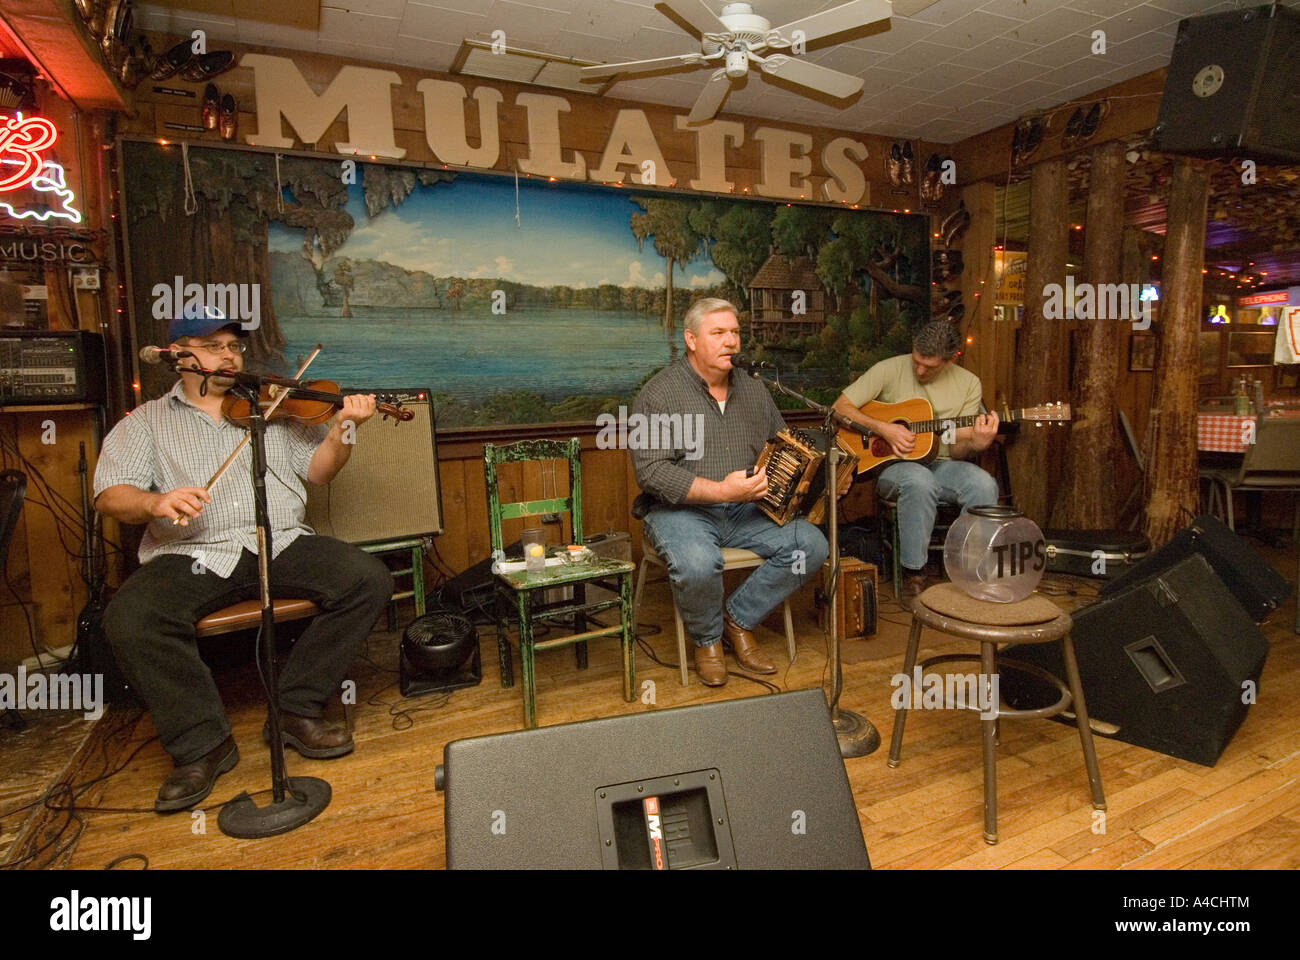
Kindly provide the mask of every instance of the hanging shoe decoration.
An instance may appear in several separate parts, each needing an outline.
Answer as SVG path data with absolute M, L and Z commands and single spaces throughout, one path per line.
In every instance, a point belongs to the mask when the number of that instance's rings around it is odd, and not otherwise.
M 181 71 L 181 78 L 195 82 L 202 82 L 227 71 L 234 66 L 234 55 L 232 51 L 226 50 L 220 50 L 196 55 Z
M 885 164 L 887 176 L 892 186 L 902 187 L 901 170 L 902 154 L 899 142 L 893 142 L 885 158 Z
M 225 94 L 221 101 L 219 124 L 220 135 L 223 140 L 229 141 L 234 139 L 237 127 L 237 102 L 231 94 Z
M 218 90 L 214 84 L 208 83 L 202 99 L 201 118 L 201 124 L 204 130 L 213 131 L 217 130 L 219 125 L 221 105 Z
M 187 66 L 194 57 L 193 48 L 193 40 L 187 38 L 166 51 L 158 60 L 156 66 L 150 75 L 152 80 L 163 80 L 168 79 Z
M 1100 125 L 1109 112 L 1109 103 L 1105 100 L 1094 102 L 1082 119 L 1078 143 L 1083 144 L 1092 139 L 1097 133 Z
M 911 186 L 915 184 L 915 169 L 914 156 L 910 141 L 903 141 L 901 152 L 900 171 L 900 178 L 903 184 L 907 186 Z
M 951 248 L 968 227 L 971 221 L 971 216 L 968 210 L 962 205 L 944 220 L 940 228 L 944 242 L 945 248 Z

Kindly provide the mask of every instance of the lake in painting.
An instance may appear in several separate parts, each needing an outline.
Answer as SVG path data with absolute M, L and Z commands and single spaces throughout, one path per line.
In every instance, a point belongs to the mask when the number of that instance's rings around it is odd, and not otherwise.
M 574 396 L 629 396 L 649 372 L 672 361 L 674 348 L 681 351 L 681 328 L 665 331 L 658 316 L 631 312 L 579 309 L 520 308 L 495 316 L 487 304 L 474 304 L 459 311 L 356 309 L 358 316 L 348 319 L 321 317 L 278 317 L 280 327 L 289 341 L 284 350 L 292 367 L 319 342 L 326 346 L 311 368 L 311 377 L 332 379 L 346 386 L 427 387 L 437 394 L 448 394 L 475 408 L 502 391 L 525 391 L 553 400 Z

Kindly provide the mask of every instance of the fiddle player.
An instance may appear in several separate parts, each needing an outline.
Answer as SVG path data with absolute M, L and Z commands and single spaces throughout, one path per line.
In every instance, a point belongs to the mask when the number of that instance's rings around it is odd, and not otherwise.
M 994 477 L 967 459 L 989 448 L 998 432 L 997 413 L 981 414 L 982 385 L 979 377 L 954 363 L 962 346 L 960 332 L 951 322 L 941 320 L 926 323 L 914 331 L 912 352 L 880 361 L 844 390 L 834 404 L 834 410 L 886 439 L 897 456 L 906 457 L 915 449 L 916 437 L 904 424 L 875 420 L 858 409 L 873 400 L 891 404 L 923 396 L 931 405 L 935 419 L 942 420 L 978 415 L 973 427 L 956 428 L 951 445 L 940 439 L 937 457 L 928 464 L 904 459 L 887 465 L 877 476 L 878 494 L 897 500 L 901 563 L 903 572 L 900 606 L 910 612 L 914 601 L 926 587 L 925 568 L 939 501 L 968 507 L 997 504 L 998 488 Z
M 203 391 L 201 374 L 184 371 L 171 391 L 132 410 L 105 438 L 95 474 L 95 508 L 124 523 L 148 525 L 138 553 L 142 566 L 127 579 L 105 610 L 104 629 L 123 674 L 147 706 L 174 768 L 160 787 L 154 810 L 164 812 L 189 808 L 207 797 L 219 775 L 235 767 L 239 755 L 213 678 L 197 652 L 194 623 L 219 608 L 259 596 L 256 527 L 248 446 L 209 494 L 203 486 L 242 439 L 244 430 L 222 416 L 222 401 L 234 382 L 217 374 Z M 354 433 L 345 424 L 361 425 L 376 412 L 373 395 L 348 395 L 332 425 L 310 426 L 279 418 L 267 423 L 265 442 L 268 466 L 266 488 L 273 554 L 269 572 L 276 596 L 312 599 L 322 610 L 297 641 L 279 679 L 282 741 L 307 758 L 334 758 L 353 751 L 354 743 L 345 723 L 323 719 L 324 703 L 339 687 L 393 589 L 391 574 L 380 560 L 344 542 L 314 534 L 305 524 L 304 478 L 315 485 L 329 482 L 349 459 Z M 196 307 L 168 324 L 170 347 L 194 353 L 181 365 L 236 372 L 243 370 L 247 332 L 212 307 Z
M 759 674 L 775 673 L 776 667 L 761 651 L 751 630 L 798 588 L 819 573 L 828 553 L 827 540 L 815 526 L 801 518 L 780 526 L 764 514 L 756 502 L 768 494 L 766 471 L 749 475 L 767 441 L 786 426 L 766 386 L 731 367 L 731 356 L 741 351 L 736 307 L 722 299 L 702 298 L 691 305 L 684 319 L 686 355 L 653 376 L 641 389 L 632 405 L 635 413 L 648 418 L 664 415 L 696 418 L 699 446 L 692 449 L 657 443 L 630 452 L 641 491 L 633 513 L 644 520 L 643 532 L 667 566 L 673 595 L 687 633 L 693 641 L 696 669 L 705 685 L 722 686 L 727 678 L 723 649 L 724 638 L 742 667 Z M 721 547 L 747 548 L 765 559 L 723 603 Z

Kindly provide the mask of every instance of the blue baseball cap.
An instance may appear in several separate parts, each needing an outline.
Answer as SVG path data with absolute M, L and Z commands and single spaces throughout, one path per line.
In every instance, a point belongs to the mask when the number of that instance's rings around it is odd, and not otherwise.
M 188 304 L 184 309 L 182 316 L 171 320 L 167 329 L 167 342 L 174 342 L 182 338 L 197 338 L 207 336 L 222 329 L 231 328 L 239 337 L 247 337 L 250 333 L 237 321 L 228 319 L 220 309 L 212 306 L 200 304 Z

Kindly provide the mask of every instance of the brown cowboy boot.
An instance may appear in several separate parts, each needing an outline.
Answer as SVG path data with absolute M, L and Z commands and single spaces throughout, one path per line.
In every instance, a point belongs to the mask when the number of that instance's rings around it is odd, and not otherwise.
M 723 686 L 727 680 L 727 676 L 722 644 L 720 640 L 708 646 L 695 645 L 695 657 L 696 669 L 702 683 L 708 686 Z
M 724 639 L 731 644 L 736 659 L 742 667 L 752 672 L 762 674 L 776 674 L 776 666 L 764 656 L 755 639 L 753 633 L 738 626 L 729 616 L 724 614 Z

